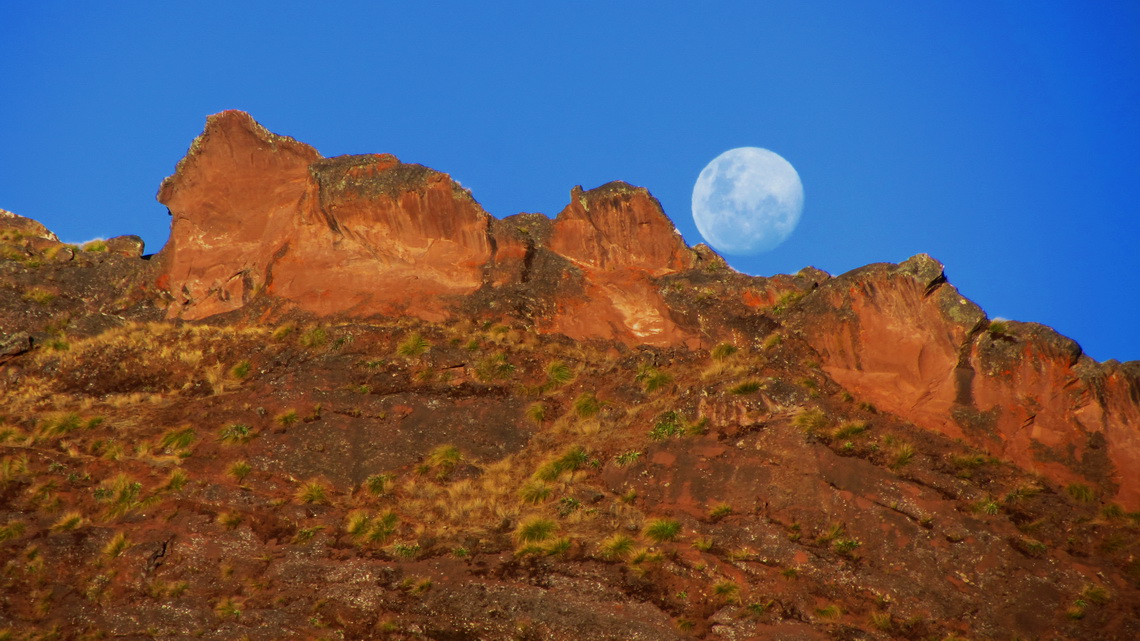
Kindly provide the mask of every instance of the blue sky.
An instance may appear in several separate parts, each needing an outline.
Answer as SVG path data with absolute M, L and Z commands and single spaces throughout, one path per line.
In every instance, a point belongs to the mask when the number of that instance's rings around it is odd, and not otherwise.
M 169 217 L 153 196 L 210 114 L 228 108 L 246 109 L 271 130 L 310 143 L 325 155 L 384 151 L 453 174 L 494 215 L 561 210 L 573 184 L 590 188 L 618 178 L 651 189 L 692 245 L 701 240 L 690 214 L 691 189 L 703 165 L 728 148 L 767 147 L 789 160 L 801 175 L 807 198 L 800 227 L 774 252 L 730 261 L 745 273 L 768 275 L 813 265 L 835 274 L 872 262 L 897 262 L 924 251 L 945 262 L 950 280 L 991 315 L 1049 324 L 1076 340 L 1096 359 L 1140 360 L 1140 219 L 1140 4 L 1123 2 L 864 2 L 433 2 L 128 2 L 100 3 L 43 1 L 0 4 L 0 207 L 40 220 L 67 240 L 136 233 L 156 252 L 167 239 Z

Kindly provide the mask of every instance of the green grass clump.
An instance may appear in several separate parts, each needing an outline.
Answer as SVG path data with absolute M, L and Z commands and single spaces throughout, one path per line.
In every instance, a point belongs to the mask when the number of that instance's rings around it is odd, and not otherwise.
M 658 420 L 648 434 L 652 440 L 662 440 L 676 436 L 683 436 L 685 433 L 685 428 L 680 417 L 676 411 L 667 411 L 658 416 Z
M 616 533 L 601 542 L 599 547 L 602 557 L 607 560 L 625 560 L 629 558 L 635 546 L 635 540 L 628 536 L 620 533 Z
M 524 485 L 519 492 L 519 496 L 525 503 L 536 504 L 544 502 L 551 497 L 553 490 L 552 486 L 540 480 L 532 480 Z
M 1079 502 L 1084 503 L 1092 503 L 1096 501 L 1096 493 L 1090 486 L 1080 483 L 1071 483 L 1065 488 L 1070 497 Z
M 557 525 L 553 520 L 542 517 L 536 516 L 525 520 L 515 529 L 515 537 L 519 543 L 524 544 L 541 542 L 549 538 L 557 529 Z
M 663 518 L 653 520 L 648 523 L 645 529 L 645 536 L 650 539 L 658 543 L 662 543 L 675 540 L 680 535 L 681 525 L 679 521 L 672 519 Z
M 710 519 L 715 521 L 720 520 L 732 514 L 733 510 L 732 506 L 728 504 L 722 503 L 710 508 L 709 515 Z
M 910 463 L 916 452 L 914 448 L 911 444 L 903 442 L 896 445 L 891 454 L 890 467 L 895 469 L 900 468 Z
M 573 405 L 573 412 L 580 418 L 588 418 L 597 414 L 601 409 L 602 404 L 593 392 L 583 392 L 575 401 Z
M 299 419 L 298 414 L 295 409 L 288 409 L 277 416 L 276 421 L 283 427 L 289 427 L 297 423 Z
M 526 414 L 529 419 L 537 425 L 541 425 L 546 419 L 546 408 L 544 404 L 540 402 L 536 402 L 527 407 Z
M 567 364 L 560 360 L 553 360 L 547 367 L 546 371 L 549 383 L 553 385 L 560 386 L 570 382 L 575 378 L 574 371 Z
M 18 538 L 23 535 L 26 529 L 26 526 L 24 522 L 17 520 L 13 520 L 0 527 L 0 542 L 2 542 Z
M 231 368 L 230 372 L 233 377 L 237 379 L 244 379 L 249 373 L 251 369 L 251 364 L 247 361 L 241 361 L 232 368 Z
M 223 428 L 219 431 L 219 439 L 222 443 L 230 445 L 248 443 L 253 437 L 253 430 L 249 425 L 237 423 L 233 423 Z
M 754 393 L 762 389 L 763 383 L 758 380 L 746 380 L 730 388 L 729 393 L 736 395 L 745 395 Z
M 50 529 L 55 532 L 68 532 L 73 531 L 86 524 L 87 520 L 80 512 L 74 511 L 67 513 L 62 516 L 52 525 Z
M 738 585 L 734 582 L 725 580 L 716 583 L 713 587 L 713 594 L 725 602 L 730 603 L 736 602 L 740 589 Z
M 716 346 L 711 350 L 710 355 L 713 360 L 723 360 L 737 353 L 739 348 L 729 343 L 723 343 Z
M 1008 320 L 1002 319 L 993 319 L 988 326 L 988 330 L 992 335 L 999 336 L 1006 336 L 1010 335 L 1011 327 Z
M 421 356 L 429 350 L 431 346 L 419 333 L 412 333 L 397 345 L 397 354 L 407 358 L 413 358 Z
M 642 366 L 636 377 L 637 381 L 643 384 L 644 388 L 648 394 L 663 388 L 674 380 L 670 375 L 651 366 Z
M 48 438 L 60 437 L 65 436 L 79 429 L 83 426 L 82 418 L 75 412 L 61 415 L 51 419 L 46 420 L 40 426 L 39 431 L 42 436 Z
M 325 504 L 329 503 L 328 495 L 329 491 L 328 485 L 318 479 L 310 479 L 302 484 L 295 495 L 297 501 L 304 504 Z
M 642 451 L 633 450 L 622 453 L 615 457 L 615 461 L 619 467 L 625 467 L 638 461 L 642 455 Z
M 445 444 L 436 447 L 427 456 L 426 463 L 430 468 L 435 471 L 437 477 L 441 479 L 446 478 L 451 472 L 462 460 L 462 455 L 459 449 L 455 445 Z
M 94 253 L 103 253 L 108 250 L 108 246 L 105 240 L 101 239 L 96 239 L 86 243 L 81 247 L 83 251 Z
M 868 425 L 866 421 L 847 421 L 836 428 L 832 432 L 832 438 L 837 440 L 844 439 L 861 434 L 868 429 Z
M 240 483 L 251 473 L 252 469 L 248 462 L 243 460 L 239 460 L 230 465 L 227 471 L 229 475 Z
M 300 342 L 303 347 L 314 348 L 322 346 L 327 343 L 328 339 L 327 332 L 321 327 L 317 326 L 310 329 L 303 334 L 300 338 Z
M 509 362 L 505 353 L 500 352 L 481 359 L 477 364 L 475 368 L 475 375 L 480 381 L 487 382 L 492 382 L 508 378 L 515 372 L 516 367 Z
M 380 496 L 386 493 L 390 488 L 393 477 L 389 474 L 372 474 L 364 481 L 363 486 L 366 491 L 374 496 Z
M 827 426 L 828 420 L 823 411 L 817 408 L 802 409 L 793 420 L 793 424 L 810 436 L 815 434 Z
M 178 453 L 189 449 L 192 444 L 197 440 L 197 435 L 195 430 L 191 427 L 185 427 L 185 428 L 170 430 L 164 433 L 160 440 L 160 448 L 167 453 Z
M 582 446 L 573 446 L 556 459 L 544 463 L 535 473 L 535 478 L 544 481 L 554 481 L 566 473 L 572 473 L 582 468 L 589 460 L 589 455 Z

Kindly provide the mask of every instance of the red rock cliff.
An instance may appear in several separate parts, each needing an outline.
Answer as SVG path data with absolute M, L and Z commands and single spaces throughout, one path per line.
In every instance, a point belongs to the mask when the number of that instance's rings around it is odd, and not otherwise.
M 982 311 L 945 281 L 942 264 L 921 254 L 899 265 L 878 264 L 858 269 L 829 281 L 804 300 L 793 321 L 823 359 L 823 369 L 838 383 L 879 407 L 933 430 L 964 439 L 1028 469 L 1035 469 L 1056 481 L 1092 484 L 1104 495 L 1132 508 L 1140 507 L 1140 368 L 1137 364 L 1099 364 L 1082 354 L 1077 344 L 1046 327 L 1028 323 L 991 324 Z
M 484 288 L 522 281 L 536 247 L 494 222 L 469 194 L 445 174 L 386 155 L 361 155 L 324 159 L 312 147 L 271 133 L 242 111 L 228 111 L 208 117 L 205 129 L 157 194 L 173 216 L 171 240 L 162 253 L 164 272 L 161 282 L 177 299 L 168 316 L 194 320 L 241 308 L 261 293 L 316 314 L 407 314 L 433 321 L 448 317 L 463 297 Z M 635 343 L 671 344 L 687 336 L 672 321 L 652 278 L 691 267 L 694 257 L 650 193 L 620 182 L 585 192 L 576 187 L 571 203 L 555 221 L 547 249 L 568 259 L 579 271 L 565 276 L 575 283 L 545 327 L 579 338 L 612 338 Z

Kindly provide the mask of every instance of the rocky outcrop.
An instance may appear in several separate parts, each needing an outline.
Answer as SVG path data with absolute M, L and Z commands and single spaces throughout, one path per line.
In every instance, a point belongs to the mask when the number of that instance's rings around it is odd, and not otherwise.
M 583 287 L 577 294 L 559 297 L 557 314 L 551 318 L 546 328 L 576 338 L 619 338 L 630 335 L 638 342 L 661 345 L 683 342 L 690 334 L 677 326 L 653 278 L 692 268 L 697 263 L 697 255 L 685 243 L 663 211 L 659 203 L 647 190 L 619 182 L 612 182 L 587 192 L 579 186 L 572 189 L 570 202 L 556 218 L 549 248 L 570 260 L 584 275 Z
M 173 215 L 171 240 L 162 253 L 164 268 L 159 284 L 177 297 L 168 316 L 194 320 L 241 308 L 262 294 L 315 314 L 384 315 L 406 314 L 433 321 L 450 317 L 461 298 L 482 288 L 525 283 L 536 254 L 544 250 L 565 258 L 573 272 L 552 280 L 562 284 L 546 298 L 559 297 L 558 310 L 543 326 L 579 338 L 602 338 L 668 345 L 684 338 L 652 282 L 654 277 L 691 267 L 695 258 L 648 191 L 616 182 L 587 192 L 575 187 L 570 203 L 549 229 L 549 224 L 497 225 L 471 195 L 445 174 L 383 154 L 323 158 L 312 147 L 271 133 L 243 112 L 229 111 L 208 117 L 205 129 L 157 194 Z M 540 235 L 523 228 L 545 228 Z
M 15 240 L 19 238 L 32 238 L 58 242 L 58 237 L 39 222 L 16 214 L 0 208 L 0 232 L 6 240 Z
M 1082 354 L 1078 344 L 1043 326 L 1029 323 L 991 322 L 978 306 L 961 296 L 945 279 L 942 265 L 928 256 L 918 255 L 899 265 L 881 264 L 866 266 L 825 282 L 799 306 L 792 321 L 821 356 L 823 370 L 858 397 L 920 425 L 966 441 L 1062 483 L 1086 483 L 1098 488 L 1102 495 L 1132 508 L 1140 507 L 1140 435 L 1140 384 L 1136 364 L 1099 364 Z

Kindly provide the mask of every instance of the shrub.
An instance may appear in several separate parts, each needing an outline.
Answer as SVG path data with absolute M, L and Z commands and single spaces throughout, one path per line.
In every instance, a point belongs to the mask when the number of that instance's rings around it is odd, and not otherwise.
M 418 333 L 413 333 L 400 342 L 397 347 L 397 354 L 404 357 L 411 358 L 419 357 L 430 349 L 431 345 Z
M 521 543 L 535 543 L 543 541 L 550 537 L 557 528 L 557 524 L 552 520 L 542 517 L 535 516 L 525 520 L 516 528 L 515 535 L 516 539 Z
M 673 519 L 667 519 L 664 518 L 651 521 L 645 528 L 645 535 L 650 539 L 658 543 L 662 543 L 675 540 L 680 533 L 681 527 L 680 522 Z

